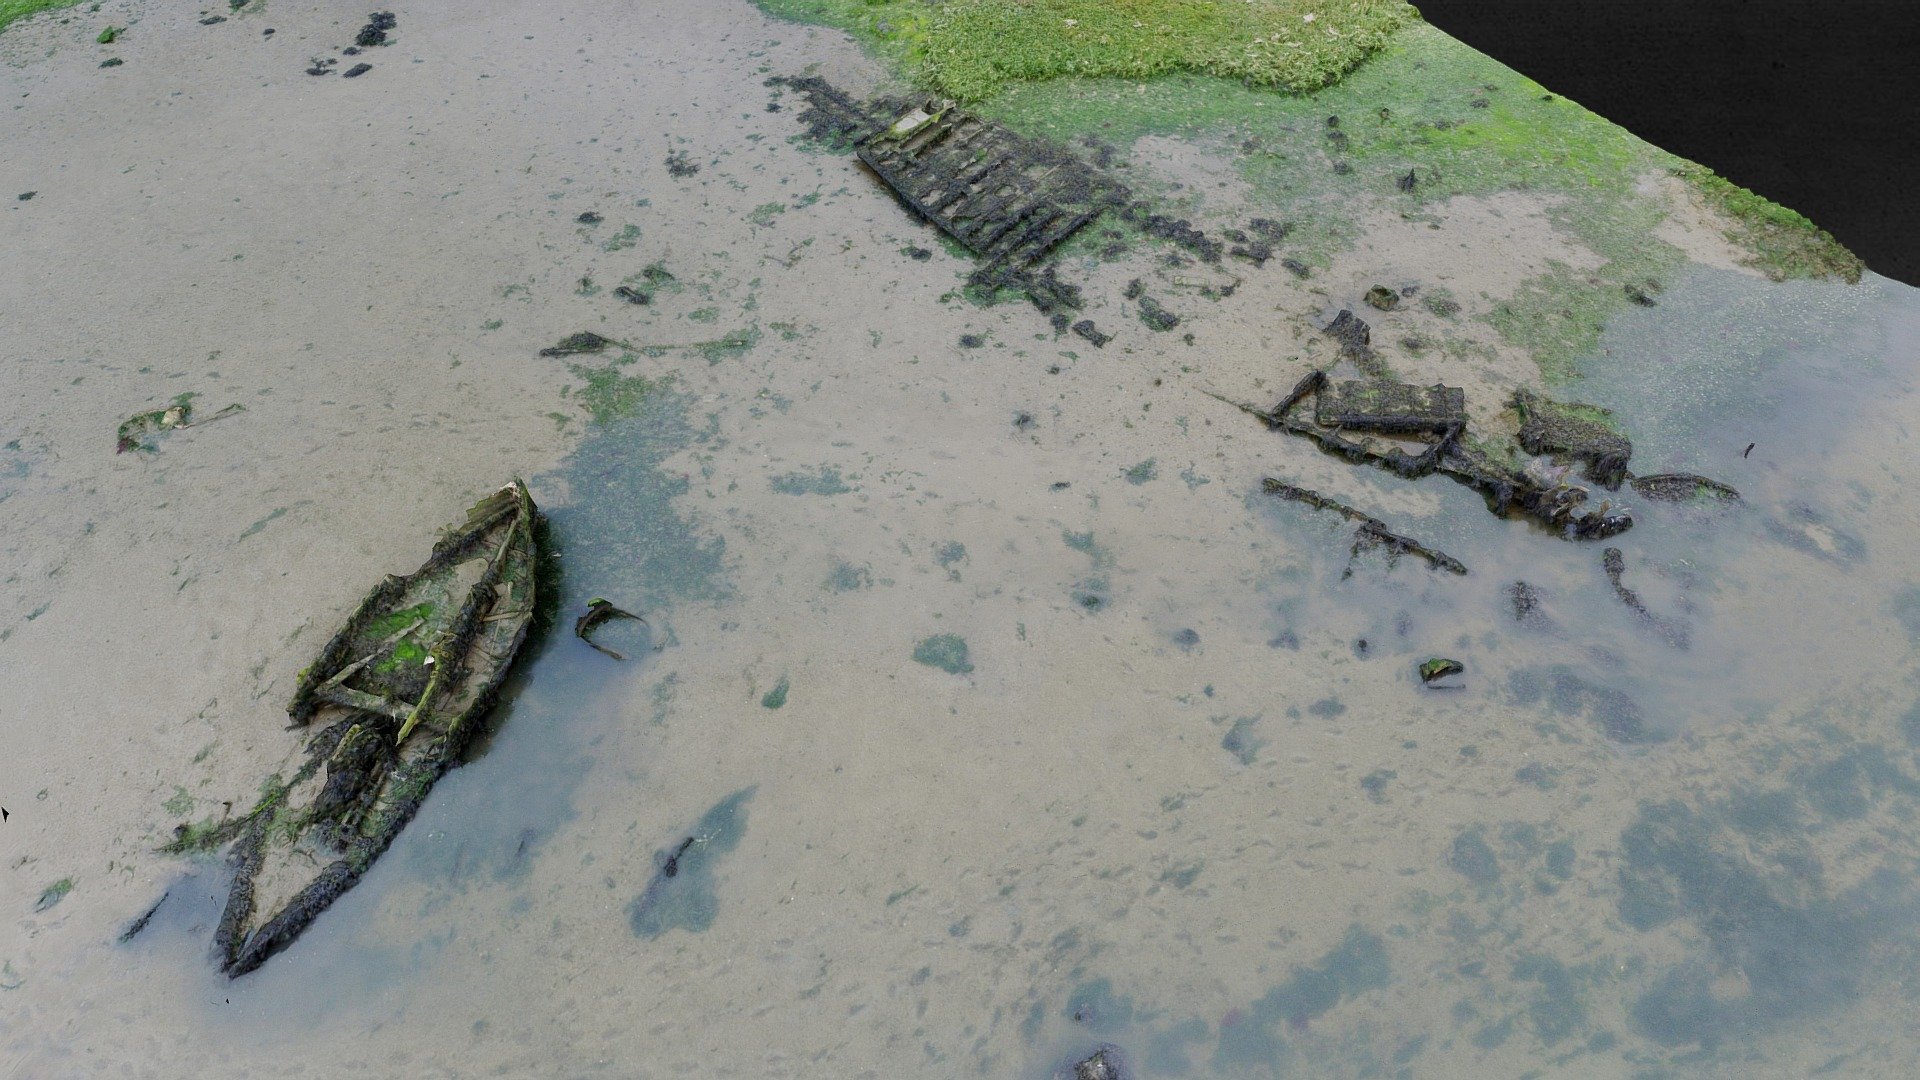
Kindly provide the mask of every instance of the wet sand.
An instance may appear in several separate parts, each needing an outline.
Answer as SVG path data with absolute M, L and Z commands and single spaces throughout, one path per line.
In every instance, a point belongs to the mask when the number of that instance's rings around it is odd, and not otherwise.
M 1385 214 L 1307 285 L 1270 263 L 1217 305 L 1185 295 L 1151 250 L 1073 269 L 1113 343 L 1097 351 L 1020 303 L 979 308 L 957 294 L 969 270 L 847 158 L 809 147 L 766 77 L 812 70 L 862 92 L 886 75 L 837 34 L 769 21 L 745 3 L 411 9 L 356 81 L 301 70 L 351 40 L 364 12 L 275 4 L 209 28 L 187 12 L 108 4 L 127 63 L 103 71 L 86 21 L 29 20 L 0 35 L 8 109 L 0 195 L 0 273 L 9 415 L 0 437 L 0 684 L 7 921 L 0 923 L 0 1061 L 10 1075 L 1036 1076 L 1108 1040 L 1146 1077 L 1389 1074 L 1708 1075 L 1899 1074 L 1917 1055 L 1901 1028 L 1915 901 L 1913 680 L 1911 436 L 1920 303 L 1901 285 L 1772 284 L 1736 268 L 1696 206 L 1665 225 L 1697 262 L 1651 309 L 1616 319 L 1582 395 L 1646 418 L 1635 469 L 1706 471 L 1747 495 L 1733 511 L 1637 508 L 1625 579 L 1686 635 L 1686 649 L 1614 598 L 1598 552 L 1489 515 L 1464 487 L 1360 471 L 1259 425 L 1208 394 L 1266 404 L 1333 349 L 1314 327 L 1377 281 L 1442 284 L 1468 305 L 1457 328 L 1415 307 L 1373 317 L 1381 335 L 1456 334 L 1479 351 L 1395 356 L 1406 378 L 1446 378 L 1483 404 L 1538 376 L 1476 316 L 1550 263 L 1584 264 L 1532 195 L 1456 200 L 1434 228 Z M 156 854 L 175 826 L 241 806 L 299 744 L 281 711 L 298 670 L 380 574 L 409 569 L 468 502 L 519 474 L 554 521 L 567 615 L 597 595 L 647 615 L 642 656 L 619 665 L 559 633 L 533 644 L 481 756 L 446 780 L 392 852 L 288 953 L 231 984 L 207 960 L 220 866 Z M 1466 560 L 1465 579 L 1369 558 L 1347 579 L 1349 526 L 1257 494 L 1268 474 L 1330 492 Z M 165 436 L 154 455 L 113 453 L 116 424 L 190 390 L 203 414 L 237 401 L 244 413 Z M 643 345 L 750 335 L 751 347 L 556 359 L 536 351 L 582 328 Z M 1129 168 L 1196 185 L 1225 172 L 1206 147 L 1142 139 Z M 678 891 L 637 912 L 662 855 L 738 795 Z M 1187 322 L 1155 335 L 1120 297 L 1142 275 Z M 640 377 L 658 385 L 624 417 L 595 422 L 592 387 Z M 1461 691 L 1424 691 L 1412 667 L 1432 654 L 1467 662 Z M 1195 209 L 1210 224 L 1243 218 L 1245 193 L 1213 185 Z M 657 263 L 676 277 L 640 308 L 610 294 Z M 1540 622 L 1516 622 L 1506 587 L 1524 577 L 1545 597 Z M 165 893 L 151 927 L 126 946 L 115 937 Z

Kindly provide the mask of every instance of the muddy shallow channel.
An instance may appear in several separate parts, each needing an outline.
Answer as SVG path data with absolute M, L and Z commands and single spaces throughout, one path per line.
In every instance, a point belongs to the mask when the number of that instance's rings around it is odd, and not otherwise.
M 1396 264 L 1484 307 L 1566 252 L 1551 219 L 1523 195 L 1461 201 L 1451 249 L 1383 220 L 1307 292 L 1275 262 L 1222 304 L 1179 301 L 1179 333 L 1142 327 L 1116 288 L 1155 258 L 1078 266 L 1111 344 L 1097 350 L 1020 302 L 981 307 L 959 294 L 972 265 L 905 214 L 853 160 L 806 143 L 766 77 L 812 70 L 866 90 L 886 77 L 837 34 L 771 22 L 745 3 L 409 8 L 373 71 L 351 83 L 302 74 L 307 53 L 349 41 L 362 12 L 281 2 L 218 26 L 140 4 L 126 64 L 103 73 L 76 29 L 25 23 L 6 32 L 3 183 L 41 192 L 0 212 L 1 391 L 16 405 L 0 430 L 0 734 L 6 853 L 0 934 L 0 1071 L 12 1076 L 1046 1076 L 1107 1044 L 1137 1077 L 1898 1075 L 1920 1062 L 1909 1024 L 1920 901 L 1920 489 L 1915 489 L 1920 293 L 1891 281 L 1775 283 L 1701 256 L 1607 326 L 1571 393 L 1632 420 L 1636 472 L 1701 472 L 1740 490 L 1737 503 L 1630 503 L 1632 531 L 1587 543 L 1493 516 L 1466 486 L 1353 466 L 1262 425 L 1213 395 L 1269 402 L 1306 371 L 1309 328 Z M 156 855 L 177 824 L 220 814 L 298 746 L 281 709 L 299 669 L 378 575 L 411 568 L 458 509 L 518 472 L 551 521 L 564 628 L 532 640 L 471 762 L 447 776 L 391 851 L 287 952 L 231 983 L 207 959 L 225 885 L 220 860 Z M 1351 547 L 1352 522 L 1262 493 L 1265 477 L 1325 492 L 1464 562 L 1465 576 Z M 242 413 L 116 455 L 115 424 L 187 391 Z M 1131 149 L 1137 169 L 1224 193 L 1206 154 L 1154 137 Z M 607 629 L 619 662 L 563 632 L 596 596 L 645 617 Z M 580 329 L 655 348 L 564 358 L 535 354 Z M 1464 664 L 1454 687 L 1423 687 L 1415 667 L 1433 656 Z M 1382 341 L 1426 314 L 1368 312 Z M 1491 360 L 1459 381 L 1500 383 Z

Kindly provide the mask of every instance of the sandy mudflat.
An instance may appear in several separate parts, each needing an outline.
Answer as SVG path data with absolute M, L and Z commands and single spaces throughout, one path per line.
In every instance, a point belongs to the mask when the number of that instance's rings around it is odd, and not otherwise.
M 278 1 L 210 27 L 192 9 L 120 3 L 15 24 L 0 42 L 0 771 L 0 1076 L 1036 1076 L 1108 1040 L 1146 1077 L 1311 1075 L 1801 1075 L 1841 1055 L 1857 1076 L 1909 1071 L 1920 1049 L 1903 1028 L 1915 920 L 1914 603 L 1913 371 L 1920 303 L 1898 284 L 1770 283 L 1739 266 L 1707 210 L 1649 177 L 1663 237 L 1690 257 L 1655 307 L 1617 317 L 1582 394 L 1635 413 L 1638 471 L 1709 471 L 1747 496 L 1725 512 L 1650 507 L 1620 544 L 1656 625 L 1617 602 L 1592 547 L 1492 518 L 1465 488 L 1359 470 L 1264 428 L 1210 394 L 1266 405 L 1334 350 L 1317 328 L 1375 283 L 1447 289 L 1462 312 L 1373 314 L 1378 341 L 1446 340 L 1395 356 L 1402 377 L 1465 386 L 1477 420 L 1540 373 L 1479 317 L 1544 273 L 1597 266 L 1535 191 L 1459 198 L 1422 217 L 1363 207 L 1361 235 L 1304 283 L 1278 266 L 1169 269 L 1153 247 L 1069 267 L 1111 343 L 1096 350 L 1019 302 L 980 308 L 957 294 L 970 269 L 851 161 L 797 141 L 799 103 L 764 80 L 811 71 L 866 93 L 888 76 L 837 33 L 772 22 L 742 1 L 409 7 L 359 79 L 302 72 L 352 40 L 364 11 Z M 293 949 L 234 984 L 211 969 L 220 864 L 158 855 L 176 825 L 240 808 L 300 744 L 281 711 L 297 672 L 380 574 L 408 569 L 472 499 L 518 474 L 554 519 L 568 608 L 605 595 L 648 616 L 639 657 L 617 665 L 561 633 L 534 643 L 481 757 L 446 780 L 395 849 Z M 1151 136 L 1121 149 L 1128 174 L 1216 228 L 1259 212 L 1213 140 Z M 1335 493 L 1463 558 L 1466 578 L 1369 558 L 1348 578 L 1348 527 L 1256 494 L 1268 474 Z M 637 910 L 662 852 L 720 806 L 740 808 L 663 914 Z M 189 391 L 198 412 L 245 411 L 116 455 L 116 425 Z M 583 328 L 640 345 L 744 344 L 542 359 L 537 350 Z M 1122 294 L 1137 277 L 1184 319 L 1175 333 L 1148 331 Z M 1432 654 L 1468 663 L 1462 691 L 1423 693 L 1411 669 Z M 1546 597 L 1542 622 L 1516 622 L 1507 587 L 1524 577 Z M 675 276 L 641 307 L 612 295 L 653 265 Z M 626 417 L 593 416 L 596 387 L 641 397 Z M 123 946 L 121 929 L 165 894 L 151 928 Z M 99 23 L 131 26 L 100 69 Z

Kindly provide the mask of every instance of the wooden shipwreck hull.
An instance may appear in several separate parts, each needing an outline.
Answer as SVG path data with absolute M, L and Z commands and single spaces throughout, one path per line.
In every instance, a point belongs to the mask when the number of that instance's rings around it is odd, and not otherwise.
M 420 569 L 403 577 L 390 576 L 374 589 L 303 674 L 288 709 L 296 727 L 328 719 L 308 740 L 303 757 L 290 773 L 272 778 L 242 828 L 229 857 L 234 879 L 214 941 L 223 970 L 232 978 L 247 973 L 293 941 L 339 896 L 353 886 L 409 822 L 436 781 L 454 765 L 496 696 L 533 620 L 536 584 L 536 509 L 523 483 L 514 481 L 475 505 L 465 522 L 449 530 Z

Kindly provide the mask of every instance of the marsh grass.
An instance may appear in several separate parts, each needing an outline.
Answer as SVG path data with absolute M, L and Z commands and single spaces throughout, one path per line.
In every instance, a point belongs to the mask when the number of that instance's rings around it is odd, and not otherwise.
M 1143 79 L 1178 73 L 1207 74 L 1302 93 L 1329 86 L 1382 46 L 1395 30 L 1418 19 L 1416 10 L 1400 0 L 1254 0 L 1224 4 L 1210 0 L 960 0 L 931 7 L 921 0 L 759 0 L 772 15 L 842 28 L 902 62 L 926 86 L 963 103 L 984 100 L 1013 84 L 1066 77 Z
M 0 31 L 4 29 L 13 22 L 39 12 L 75 6 L 80 0 L 0 0 Z

